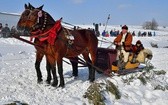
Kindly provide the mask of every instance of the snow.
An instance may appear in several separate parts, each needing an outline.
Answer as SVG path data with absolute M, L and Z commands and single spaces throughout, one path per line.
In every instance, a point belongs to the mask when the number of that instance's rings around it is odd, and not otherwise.
M 72 69 L 70 65 L 64 63 L 64 70 L 65 84 L 66 84 L 65 88 L 56 88 L 49 86 L 44 82 L 41 84 L 37 84 L 36 72 L 34 67 L 35 57 L 35 51 L 34 47 L 18 40 L 11 38 L 3 39 L 5 38 L 0 38 L 0 104 L 4 104 L 9 103 L 15 101 L 19 101 L 27 103 L 30 105 L 87 105 L 89 104 L 87 99 L 83 98 L 83 96 L 90 84 L 91 83 L 87 80 L 88 76 L 88 69 L 83 67 L 79 68 L 79 78 L 75 79 L 71 77 Z M 158 82 L 161 81 L 162 85 L 168 85 L 168 72 L 165 75 L 157 77 L 158 81 L 152 81 L 144 86 L 137 78 L 129 84 L 123 83 L 122 79 L 130 77 L 130 75 L 123 76 L 119 76 L 107 77 L 101 74 L 96 74 L 96 82 L 101 82 L 105 80 L 110 80 L 116 85 L 117 85 L 121 93 L 121 99 L 117 100 L 115 98 L 112 94 L 105 93 L 106 101 L 104 102 L 108 105 L 159 105 L 167 105 L 168 101 L 168 90 L 163 91 L 161 90 L 154 90 L 152 85 L 157 85 Z M 145 47 L 151 49 L 153 53 L 153 58 L 151 62 L 154 66 L 156 70 L 168 70 L 168 58 L 167 51 L 168 53 L 168 48 L 163 48 L 164 46 L 168 46 L 168 29 L 160 27 L 158 31 L 156 31 L 156 37 L 134 37 L 133 42 L 134 44 L 137 40 L 141 40 Z M 44 57 L 41 65 L 41 69 L 43 76 L 43 80 L 45 81 L 47 75 L 45 66 L 46 62 Z M 129 26 L 129 30 L 138 32 L 139 31 L 152 31 L 150 30 L 144 30 L 138 26 Z M 106 30 L 116 29 L 120 29 L 120 26 L 108 26 Z M 153 48 L 150 46 L 150 42 L 154 42 L 158 44 L 159 48 Z M 106 47 L 111 44 L 105 43 L 98 44 L 102 46 Z M 115 37 L 109 37 L 105 40 L 113 41 Z M 104 31 L 104 26 L 100 27 L 100 32 Z M 92 26 L 84 25 L 80 26 L 87 28 Z M 101 37 L 98 38 L 101 39 Z

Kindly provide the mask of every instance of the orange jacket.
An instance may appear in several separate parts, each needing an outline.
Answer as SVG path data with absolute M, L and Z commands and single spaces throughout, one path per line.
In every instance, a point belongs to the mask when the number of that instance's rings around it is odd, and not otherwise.
M 132 43 L 132 39 L 133 39 L 131 34 L 129 33 L 128 32 L 125 38 L 125 43 L 124 41 L 123 46 L 126 52 L 132 51 L 131 50 Z M 121 33 L 118 35 L 117 36 L 114 40 L 114 43 L 118 43 L 121 42 L 123 34 Z

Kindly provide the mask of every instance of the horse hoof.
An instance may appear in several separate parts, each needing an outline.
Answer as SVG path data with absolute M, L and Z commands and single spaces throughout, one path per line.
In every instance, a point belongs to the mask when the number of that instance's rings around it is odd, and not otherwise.
M 57 87 L 58 83 L 52 83 L 53 88 L 54 87 Z
M 56 87 L 57 87 L 58 83 L 57 82 L 53 82 L 51 86 Z
M 46 83 L 49 84 L 52 82 L 48 80 L 47 81 L 46 79 Z
M 94 82 L 95 79 L 90 79 L 90 82 Z
M 59 87 L 64 88 L 66 86 L 64 84 L 60 84 Z
M 74 76 L 74 79 L 78 79 L 78 76 Z
M 57 87 L 57 84 L 52 84 L 53 87 Z
M 77 77 L 78 75 L 77 74 L 73 74 L 72 76 Z
M 37 80 L 38 85 L 39 84 L 42 84 L 43 80 L 41 79 L 42 80 Z

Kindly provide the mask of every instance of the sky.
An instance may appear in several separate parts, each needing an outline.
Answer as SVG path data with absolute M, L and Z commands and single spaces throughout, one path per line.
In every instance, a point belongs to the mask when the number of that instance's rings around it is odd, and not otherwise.
M 131 25 L 141 25 L 146 21 L 150 21 L 154 18 L 158 23 L 159 25 L 164 26 L 168 26 L 168 0 L 0 0 L 0 4 L 1 4 L 0 8 L 0 12 L 16 13 L 20 13 L 21 14 L 24 10 L 24 4 L 27 3 L 31 3 L 33 6 L 38 7 L 44 4 L 44 6 L 43 10 L 49 13 L 56 20 L 60 18 L 61 17 L 63 17 L 63 21 L 68 22 L 72 24 L 81 24 L 106 23 L 108 15 L 110 14 L 110 18 L 108 22 L 109 25 L 124 25 L 122 24 Z

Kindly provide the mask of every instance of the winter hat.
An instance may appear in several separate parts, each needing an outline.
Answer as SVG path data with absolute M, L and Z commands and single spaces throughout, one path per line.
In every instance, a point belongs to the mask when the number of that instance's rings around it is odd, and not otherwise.
M 137 44 L 141 44 L 141 41 L 139 40 L 135 43 Z
M 122 25 L 122 29 L 124 29 L 128 30 L 128 28 L 125 24 L 123 27 Z

